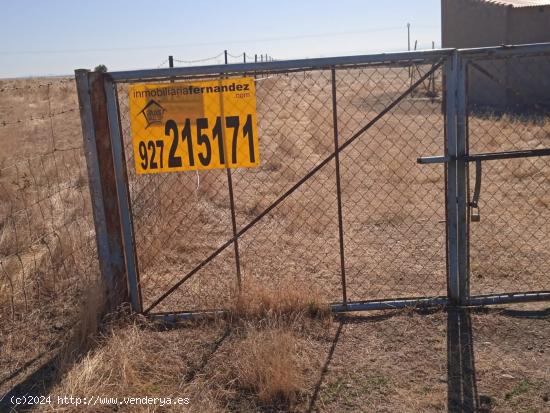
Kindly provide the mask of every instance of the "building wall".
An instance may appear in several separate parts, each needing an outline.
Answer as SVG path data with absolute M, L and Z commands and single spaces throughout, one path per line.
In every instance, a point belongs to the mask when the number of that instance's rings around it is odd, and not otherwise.
M 508 27 L 510 43 L 514 44 L 537 43 L 546 42 L 550 41 L 550 6 L 515 8 L 511 10 L 510 22 Z
M 548 105 L 550 101 L 550 56 L 545 57 L 536 57 L 510 61 L 507 69 L 508 85 L 511 90 L 508 94 L 507 104 L 541 104 Z M 517 44 L 550 42 L 550 6 L 539 7 L 517 8 L 512 10 L 509 26 L 510 44 Z
M 447 48 L 458 48 L 481 47 L 499 45 L 507 43 L 507 28 L 508 11 L 509 7 L 504 7 L 475 0 L 442 0 L 442 47 Z
M 480 0 L 442 0 L 442 47 L 463 48 L 493 46 L 505 44 L 520 44 L 544 42 L 550 42 L 550 6 L 519 8 L 488 3 Z M 490 79 L 476 70 L 469 70 L 469 102 L 475 105 L 490 106 L 500 109 L 504 107 L 538 103 L 546 99 L 550 93 L 550 57 L 540 58 L 515 59 L 509 61 L 499 60 L 480 62 L 481 66 L 491 73 L 496 81 Z
M 507 44 L 507 30 L 510 7 L 504 7 L 476 0 L 442 0 L 442 48 L 462 48 L 483 47 Z M 501 105 L 506 99 L 506 89 L 500 86 L 475 70 L 469 70 L 469 81 L 468 96 L 470 104 L 496 106 Z M 506 82 L 506 71 L 504 62 L 491 62 L 491 64 L 483 64 L 484 68 L 496 76 L 499 82 Z

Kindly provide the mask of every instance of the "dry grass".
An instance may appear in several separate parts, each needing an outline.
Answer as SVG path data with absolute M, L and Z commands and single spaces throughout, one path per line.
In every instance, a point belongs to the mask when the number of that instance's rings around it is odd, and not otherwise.
M 258 330 L 248 331 L 244 339 L 233 344 L 229 351 L 233 355 L 227 368 L 225 383 L 234 381 L 238 388 L 256 395 L 260 402 L 267 404 L 275 404 L 280 401 L 287 403 L 295 401 L 297 396 L 303 389 L 305 380 L 304 373 L 300 368 L 303 364 L 296 354 L 298 345 L 296 336 L 290 331 L 282 329 L 271 329 L 266 331 Z
M 252 279 L 244 282 L 241 291 L 237 291 L 229 309 L 230 318 L 234 320 L 259 320 L 288 322 L 292 323 L 304 318 L 330 318 L 330 308 L 322 299 L 320 292 L 306 284 L 286 279 L 281 279 L 276 287 L 269 286 Z
M 350 411 L 403 412 L 439 412 L 447 410 L 447 391 L 446 316 L 444 312 L 420 315 L 409 311 L 389 314 L 354 315 L 328 323 L 303 319 L 301 323 L 282 324 L 279 318 L 266 323 L 264 318 L 247 318 L 238 323 L 219 320 L 207 323 L 188 323 L 169 329 L 142 322 L 117 327 L 104 336 L 102 344 L 72 367 L 52 392 L 53 396 L 69 394 L 80 397 L 94 395 L 115 397 L 134 396 L 169 397 L 190 397 L 189 407 L 118 406 L 84 407 L 65 406 L 63 411 L 126 412 L 169 411 L 218 412 L 307 412 L 313 403 L 313 411 L 326 412 Z M 479 395 L 491 400 L 495 412 L 547 411 L 550 381 L 547 365 L 550 349 L 547 341 L 550 325 L 547 319 L 515 318 L 497 311 L 472 314 L 475 365 Z M 527 353 L 518 356 L 518 348 Z
M 133 322 L 126 326 L 118 324 L 103 335 L 100 346 L 90 352 L 70 368 L 59 384 L 52 392 L 52 396 L 71 394 L 77 397 L 104 395 L 111 397 L 139 396 L 162 397 L 187 397 L 191 398 L 190 411 L 214 412 L 235 409 L 239 411 L 256 411 L 260 409 L 293 409 L 311 389 L 313 383 L 311 373 L 318 366 L 310 345 L 316 337 L 323 336 L 331 324 L 319 318 L 320 312 L 305 311 L 313 305 L 311 296 L 306 294 L 270 292 L 256 288 L 262 297 L 243 295 L 236 296 L 231 308 L 239 308 L 239 312 L 233 311 L 231 318 L 207 323 L 192 323 L 168 330 L 146 321 Z M 119 411 L 146 412 L 153 408 L 145 406 L 122 406 Z M 112 411 L 112 406 L 94 406 L 93 411 L 102 412 Z M 79 411 L 83 407 L 65 406 L 64 411 Z M 180 407 L 171 407 L 161 411 L 182 411 Z M 281 306 L 278 298 L 288 297 L 285 305 Z
M 107 304 L 107 294 L 105 286 L 102 280 L 96 279 L 86 283 L 84 289 L 85 293 L 81 300 L 78 314 L 76 318 L 76 324 L 74 325 L 70 339 L 66 342 L 59 357 L 59 364 L 58 368 L 60 372 L 65 372 L 70 364 L 82 354 L 91 349 L 102 327 L 102 320 L 106 316 Z
M 42 364 L 61 352 L 73 353 L 75 348 L 81 348 L 91 333 L 97 329 L 96 317 L 102 296 L 97 288 L 98 268 L 85 165 L 75 89 L 71 79 L 58 78 L 0 81 L 0 106 L 0 136 L 5 148 L 0 155 L 0 362 L 4 368 L 0 376 L 0 393 L 8 389 Z M 62 355 L 59 359 L 70 359 L 69 355 Z M 83 305 L 88 308 L 84 311 L 80 310 Z

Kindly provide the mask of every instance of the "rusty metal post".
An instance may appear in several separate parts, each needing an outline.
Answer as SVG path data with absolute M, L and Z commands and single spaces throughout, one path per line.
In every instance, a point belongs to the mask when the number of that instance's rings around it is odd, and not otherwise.
M 239 247 L 237 232 L 236 213 L 232 175 L 231 169 L 227 165 L 226 169 L 228 186 L 230 206 L 231 216 L 232 232 L 234 240 L 234 251 L 236 264 L 236 268 L 237 286 L 240 293 L 242 284 Z M 220 103 L 222 115 L 224 111 L 223 106 L 223 101 L 220 94 Z M 228 57 L 227 50 L 224 51 L 225 57 L 225 64 L 228 64 Z M 223 142 L 225 142 L 225 136 L 222 136 Z
M 117 194 L 116 179 L 107 109 L 107 101 L 104 86 L 105 74 L 81 69 L 75 71 L 84 143 L 96 236 L 97 247 L 101 273 L 108 290 L 108 302 L 109 310 L 115 310 L 121 303 L 129 301 L 122 235 L 122 229 Z
M 333 128 L 334 136 L 335 165 L 336 183 L 338 220 L 339 238 L 340 258 L 343 306 L 347 306 L 347 290 L 345 266 L 345 254 L 344 233 L 342 199 L 340 165 L 339 152 L 339 143 L 338 118 L 336 86 L 336 71 L 334 67 L 331 70 L 332 102 Z

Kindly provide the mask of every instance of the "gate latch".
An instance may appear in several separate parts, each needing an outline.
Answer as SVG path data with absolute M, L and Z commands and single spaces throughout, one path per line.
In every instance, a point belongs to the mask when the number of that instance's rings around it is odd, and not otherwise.
M 480 195 L 482 174 L 481 162 L 483 161 L 509 159 L 539 157 L 550 156 L 550 148 L 546 148 L 544 149 L 535 149 L 503 152 L 487 153 L 482 153 L 471 155 L 466 155 L 463 160 L 466 162 L 475 162 L 476 166 L 476 176 L 474 194 L 472 200 L 468 204 L 471 209 L 471 222 L 480 222 L 480 216 L 478 203 Z M 446 156 L 432 156 L 428 157 L 421 157 L 417 159 L 417 163 L 422 164 L 430 164 L 445 163 L 449 162 L 451 158 Z
M 471 211 L 471 222 L 479 222 L 480 220 L 479 202 L 481 186 L 482 172 L 481 160 L 476 158 L 475 163 L 475 171 L 476 175 L 474 192 L 473 197 L 470 203 Z
M 481 164 L 482 158 L 476 158 L 472 159 L 468 159 L 468 162 L 475 161 L 475 167 L 476 175 L 474 192 L 472 200 L 469 204 L 471 211 L 470 217 L 472 222 L 479 222 L 480 220 L 479 201 L 481 188 L 482 172 L 482 168 Z M 428 157 L 422 157 L 417 159 L 417 163 L 422 164 L 427 164 L 446 163 L 450 161 L 450 157 L 446 156 L 432 156 Z

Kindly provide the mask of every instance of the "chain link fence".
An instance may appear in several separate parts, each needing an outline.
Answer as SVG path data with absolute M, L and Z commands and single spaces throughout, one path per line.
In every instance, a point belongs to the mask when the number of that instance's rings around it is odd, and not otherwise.
M 345 303 L 413 298 L 440 299 L 455 281 L 447 282 L 449 261 L 457 249 L 461 284 L 469 277 L 470 291 L 459 291 L 466 303 L 473 296 L 518 292 L 547 291 L 548 281 L 543 269 L 548 261 L 545 238 L 548 232 L 547 163 L 544 157 L 506 155 L 509 151 L 547 149 L 547 93 L 547 81 L 542 75 L 548 66 L 548 52 L 538 51 L 499 56 L 464 50 L 459 55 L 467 62 L 466 113 L 468 151 L 462 156 L 458 150 L 456 171 L 470 164 L 465 203 L 468 218 L 463 229 L 461 205 L 454 213 L 447 210 L 457 195 L 445 186 L 450 181 L 445 164 L 457 148 L 446 149 L 446 113 L 443 70 L 453 76 L 451 57 L 419 52 L 413 59 L 383 59 L 369 63 L 278 69 L 276 65 L 259 65 L 263 77 L 255 79 L 261 165 L 257 168 L 197 171 L 174 175 L 135 175 L 126 84 L 117 83 L 125 148 L 144 311 L 174 312 L 224 308 L 235 290 L 250 282 L 275 287 L 290 280 L 318 293 L 324 302 Z M 202 75 L 197 71 L 191 76 L 178 76 L 178 82 L 221 78 L 219 74 Z M 448 213 L 467 237 L 464 245 L 448 221 Z M 499 159 L 489 162 L 478 158 L 489 154 Z M 221 77 L 243 76 L 230 70 Z M 458 74 L 457 87 L 465 81 Z
M 478 208 L 471 208 L 470 238 L 471 294 L 548 290 L 550 286 L 547 269 L 550 258 L 548 234 L 550 234 L 550 164 L 547 157 L 527 157 L 514 159 L 501 159 L 482 162 Z M 550 64 L 550 55 L 542 54 L 525 56 L 519 55 L 503 58 L 485 58 L 472 60 L 468 67 L 469 85 L 468 94 L 469 128 L 469 155 L 485 153 L 542 150 L 550 147 L 550 82 L 547 75 Z M 475 164 L 470 164 L 470 205 L 474 199 L 476 174 Z
M 223 308 L 237 287 L 237 270 L 244 284 L 250 282 L 273 286 L 289 280 L 316 290 L 325 302 L 342 302 L 345 289 L 349 301 L 427 295 L 436 297 L 444 294 L 446 289 L 445 232 L 445 188 L 444 169 L 437 165 L 421 166 L 415 163 L 420 155 L 444 152 L 444 118 L 442 108 L 442 71 L 433 67 L 439 60 L 430 58 L 385 65 L 358 65 L 335 69 L 271 71 L 255 81 L 261 166 L 231 170 L 231 189 L 233 193 L 236 231 L 241 230 L 261 216 L 238 240 L 238 259 L 232 246 L 211 260 L 207 258 L 233 236 L 227 171 L 211 170 L 162 175 L 135 175 L 126 84 L 119 84 L 118 92 L 142 295 L 144 309 L 183 276 L 204 263 L 199 272 L 163 301 L 156 311 L 191 310 Z M 335 160 L 326 163 L 309 177 L 309 173 L 371 121 L 370 127 L 340 154 L 338 174 Z M 298 187 L 279 203 L 279 199 L 299 183 Z M 186 80 L 200 81 L 207 78 L 194 77 Z M 376 119 L 386 109 L 386 115 Z

